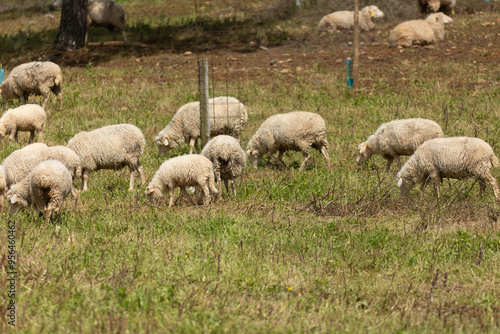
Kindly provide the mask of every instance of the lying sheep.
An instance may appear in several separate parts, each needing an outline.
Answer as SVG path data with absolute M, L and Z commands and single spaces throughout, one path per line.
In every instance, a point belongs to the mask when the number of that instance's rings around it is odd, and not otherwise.
M 166 160 L 160 167 L 147 187 L 145 192 L 151 202 L 156 203 L 163 197 L 165 192 L 169 192 L 169 207 L 173 206 L 174 202 L 174 188 L 179 187 L 181 191 L 192 204 L 195 204 L 187 192 L 185 187 L 195 186 L 201 188 L 202 192 L 198 198 L 198 204 L 203 203 L 204 205 L 208 204 L 210 197 L 209 189 L 215 194 L 219 193 L 214 183 L 214 174 L 212 162 L 201 155 L 192 154 L 177 157 Z
M 88 0 L 87 27 L 87 33 L 91 26 L 102 26 L 107 28 L 111 32 L 113 42 L 115 39 L 115 27 L 119 29 L 123 36 L 124 41 L 127 42 L 127 39 L 125 31 L 125 12 L 123 8 L 119 3 L 109 0 Z M 85 41 L 87 41 L 87 37 L 86 35 Z
M 430 14 L 425 20 L 412 20 L 401 23 L 392 30 L 389 35 L 389 41 L 392 47 L 409 47 L 412 45 L 424 45 L 436 43 L 444 39 L 445 33 L 443 25 L 454 22 L 451 18 L 442 13 Z
M 10 142 L 14 139 L 17 141 L 18 131 L 30 131 L 29 144 L 33 141 L 36 131 L 38 134 L 38 138 L 40 141 L 43 137 L 43 133 L 46 123 L 46 114 L 41 106 L 34 104 L 26 104 L 14 109 L 10 109 L 1 116 L 0 121 L 0 141 L 5 137 L 10 134 Z
M 256 166 L 263 155 L 267 154 L 281 165 L 284 166 L 282 159 L 284 152 L 290 150 L 298 151 L 302 152 L 304 159 L 300 167 L 300 171 L 305 170 L 309 159 L 309 152 L 311 148 L 315 148 L 322 153 L 326 160 L 329 171 L 330 169 L 330 160 L 328 152 L 328 143 L 326 139 L 326 129 L 325 122 L 321 116 L 312 112 L 300 111 L 296 111 L 288 113 L 274 115 L 265 120 L 257 131 L 248 143 L 246 152 L 251 163 Z M 278 158 L 273 156 L 274 152 L 279 152 Z
M 321 19 L 318 25 L 318 29 L 319 33 L 326 32 L 330 33 L 334 33 L 337 29 L 342 30 L 350 30 L 354 29 L 354 11 L 338 11 L 333 13 L 332 13 L 325 16 Z M 376 6 L 373 5 L 365 7 L 359 11 L 359 27 L 360 31 L 371 31 L 374 27 L 374 23 L 370 20 L 373 18 L 382 18 L 385 14 Z
M 406 196 L 411 188 L 416 184 L 422 184 L 421 189 L 421 194 L 423 194 L 428 180 L 433 181 L 438 198 L 440 199 L 439 184 L 443 178 L 448 178 L 461 179 L 470 177 L 474 177 L 478 179 L 480 184 L 480 195 L 484 192 L 487 182 L 491 184 L 496 199 L 500 204 L 499 191 L 497 181 L 491 174 L 490 169 L 492 166 L 496 168 L 500 167 L 500 164 L 491 147 L 481 139 L 468 137 L 451 137 L 447 138 L 440 138 L 428 140 L 420 146 L 405 164 L 397 176 L 397 184 L 400 189 L 402 195 Z
M 63 202 L 67 195 L 71 193 L 73 200 L 73 209 L 76 209 L 78 193 L 73 186 L 72 177 L 66 166 L 59 161 L 55 160 L 49 160 L 39 163 L 26 177 L 16 184 L 12 185 L 7 194 L 9 206 L 9 214 L 13 215 L 23 208 L 33 206 L 40 215 L 43 211 L 45 224 L 49 222 L 53 211 L 57 212 L 61 209 Z
M 387 173 L 394 159 L 399 169 L 401 169 L 401 164 L 399 156 L 411 156 L 419 146 L 427 140 L 435 138 L 445 137 L 441 128 L 435 121 L 419 118 L 407 119 L 397 120 L 382 124 L 373 135 L 369 136 L 367 140 L 358 146 L 357 158 L 356 163 L 360 166 L 373 155 L 380 155 L 387 161 L 386 168 Z
M 102 169 L 111 169 L 118 170 L 126 166 L 130 168 L 130 183 L 129 190 L 133 190 L 136 171 L 140 176 L 142 184 L 146 183 L 142 165 L 139 163 L 139 157 L 143 154 L 145 147 L 145 139 L 140 129 L 133 125 L 129 124 L 119 124 L 104 127 L 90 131 L 84 131 L 77 134 L 68 142 L 68 147 L 77 153 L 81 160 L 82 172 L 82 190 L 87 191 L 88 176 L 90 172 Z
M 206 157 L 212 162 L 215 176 L 215 180 L 218 185 L 219 194 L 222 194 L 221 189 L 221 180 L 223 180 L 228 194 L 229 194 L 228 182 L 232 180 L 231 185 L 234 197 L 236 194 L 234 180 L 242 174 L 243 170 L 246 166 L 246 156 L 238 141 L 233 137 L 225 135 L 219 135 L 210 140 L 202 150 L 201 155 Z
M 418 5 L 421 13 L 424 14 L 429 14 L 439 12 L 449 15 L 454 14 L 454 8 L 457 0 L 417 0 Z
M 8 77 L 4 82 L 0 84 L 0 91 L 3 103 L 10 99 L 20 99 L 22 104 L 26 104 L 29 95 L 41 95 L 45 98 L 42 107 L 46 111 L 50 91 L 53 92 L 59 100 L 61 110 L 62 108 L 62 97 L 61 86 L 63 81 L 62 76 L 62 72 L 60 68 L 56 63 L 48 62 L 32 62 L 23 64 L 18 66 L 13 69 Z
M 155 141 L 160 155 L 166 155 L 170 150 L 178 147 L 188 141 L 190 146 L 190 154 L 192 154 L 196 145 L 197 141 L 201 136 L 200 129 L 200 102 L 192 102 L 182 106 L 176 113 L 169 124 L 156 136 Z M 214 136 L 222 134 L 232 135 L 239 140 L 242 125 L 246 124 L 248 120 L 247 111 L 244 105 L 235 98 L 226 96 L 214 98 L 209 100 L 210 127 L 210 135 Z

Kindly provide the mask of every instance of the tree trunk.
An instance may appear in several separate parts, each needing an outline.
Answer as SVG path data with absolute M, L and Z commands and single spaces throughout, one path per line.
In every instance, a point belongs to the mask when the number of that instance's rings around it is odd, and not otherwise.
M 62 3 L 60 26 L 55 41 L 55 46 L 57 49 L 68 50 L 77 50 L 85 46 L 85 40 L 87 29 L 87 8 L 88 0 L 63 0 Z

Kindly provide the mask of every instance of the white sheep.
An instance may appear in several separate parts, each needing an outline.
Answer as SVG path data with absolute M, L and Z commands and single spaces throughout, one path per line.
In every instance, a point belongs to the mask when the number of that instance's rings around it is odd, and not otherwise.
M 411 188 L 416 184 L 422 184 L 421 189 L 421 194 L 423 194 L 428 180 L 433 181 L 438 198 L 440 199 L 439 184 L 443 178 L 447 178 L 462 179 L 470 177 L 474 177 L 479 180 L 480 188 L 480 196 L 484 191 L 486 186 L 486 182 L 490 183 L 493 189 L 495 199 L 500 203 L 498 183 L 489 170 L 492 166 L 496 168 L 500 167 L 500 163 L 489 144 L 478 138 L 464 137 L 449 137 L 447 138 L 438 138 L 429 140 L 422 144 L 408 160 L 397 175 L 397 184 L 400 189 L 402 195 L 406 196 Z
M 67 146 L 78 154 L 81 160 L 82 172 L 82 190 L 87 191 L 88 176 L 90 172 L 102 169 L 109 169 L 118 170 L 126 166 L 130 168 L 130 182 L 129 190 L 133 190 L 136 171 L 140 176 L 142 184 L 146 183 L 142 165 L 139 163 L 139 158 L 143 153 L 146 145 L 144 136 L 139 128 L 130 124 L 119 124 L 115 125 L 106 126 L 90 131 L 83 131 L 77 134 L 69 141 Z
M 300 172 L 306 169 L 309 158 L 309 152 L 312 147 L 322 153 L 326 160 L 329 171 L 330 169 L 330 160 L 328 152 L 328 143 L 326 137 L 326 127 L 325 122 L 321 116 L 312 112 L 302 111 L 288 112 L 290 113 L 278 114 L 271 116 L 265 120 L 248 143 L 246 152 L 251 163 L 256 166 L 263 155 L 267 154 L 275 161 L 284 166 L 282 159 L 284 152 L 290 150 L 302 152 L 304 159 L 300 167 Z M 273 156 L 274 152 L 279 152 L 278 158 Z
M 115 40 L 115 28 L 119 29 L 123 36 L 124 41 L 127 42 L 127 39 L 125 31 L 125 12 L 122 6 L 117 2 L 109 0 L 88 0 L 87 25 L 87 32 L 91 26 L 102 26 L 107 28 L 112 33 L 112 40 Z M 87 41 L 87 35 L 84 40 Z
M 321 19 L 318 25 L 318 29 L 319 33 L 326 32 L 330 33 L 334 33 L 337 29 L 342 30 L 350 30 L 354 29 L 354 11 L 338 11 L 333 13 L 332 13 L 325 16 Z M 375 5 L 365 7 L 359 11 L 359 27 L 360 31 L 369 31 L 373 29 L 375 25 L 371 20 L 373 18 L 382 18 L 385 14 L 376 6 Z
M 184 105 L 177 110 L 171 121 L 155 138 L 155 142 L 158 148 L 160 155 L 166 155 L 170 150 L 178 147 L 188 141 L 190 146 L 190 154 L 193 152 L 198 140 L 201 136 L 200 129 L 200 102 L 192 102 Z M 242 125 L 246 124 L 248 120 L 247 110 L 243 104 L 235 98 L 223 96 L 215 98 L 209 100 L 210 128 L 210 135 L 214 136 L 222 134 L 232 135 L 239 140 Z
M 392 121 L 382 124 L 373 135 L 369 136 L 367 140 L 358 146 L 357 157 L 356 161 L 358 165 L 361 165 L 373 155 L 380 155 L 387 161 L 386 168 L 386 172 L 389 172 L 390 167 L 394 160 L 400 170 L 401 168 L 400 156 L 411 156 L 419 146 L 427 140 L 435 138 L 444 137 L 441 127 L 435 122 L 431 120 L 419 118 L 412 118 Z
M 46 121 L 46 114 L 41 106 L 34 104 L 27 104 L 16 108 L 10 109 L 4 113 L 0 119 L 0 141 L 5 137 L 10 134 L 10 142 L 14 139 L 17 141 L 18 131 L 30 131 L 29 144 L 34 140 L 35 132 L 37 132 L 39 141 L 43 138 L 43 130 L 45 129 Z
M 454 14 L 454 8 L 457 0 L 417 0 L 421 14 L 428 14 L 432 13 L 441 12 L 447 15 Z
M 29 95 L 41 95 L 45 98 L 42 107 L 46 111 L 50 91 L 53 92 L 59 100 L 61 110 L 62 108 L 62 93 L 61 88 L 63 81 L 61 68 L 56 64 L 48 61 L 46 62 L 33 62 L 22 64 L 14 68 L 6 80 L 0 84 L 0 92 L 4 104 L 8 99 L 20 99 L 22 104 L 26 104 Z
M 409 47 L 413 45 L 424 45 L 436 43 L 444 39 L 445 34 L 444 25 L 453 22 L 453 19 L 441 13 L 430 14 L 425 20 L 412 20 L 400 23 L 394 29 L 390 31 L 389 37 L 389 41 L 392 47 Z
M 210 140 L 202 150 L 201 154 L 207 158 L 212 162 L 214 170 L 215 180 L 218 185 L 219 194 L 221 194 L 221 180 L 223 180 L 228 194 L 229 192 L 228 182 L 232 180 L 231 185 L 234 197 L 236 194 L 234 180 L 242 174 L 243 170 L 246 166 L 246 156 L 238 141 L 233 137 L 225 135 L 219 135 Z
M 49 222 L 53 211 L 58 212 L 61 208 L 64 200 L 69 193 L 73 198 L 73 209 L 76 209 L 78 194 L 77 190 L 73 187 L 72 177 L 66 166 L 59 161 L 55 160 L 49 160 L 40 163 L 23 179 L 19 182 L 11 186 L 7 194 L 9 206 L 9 214 L 13 215 L 23 208 L 33 206 L 40 215 L 43 211 L 45 224 Z
M 218 191 L 214 182 L 214 174 L 212 162 L 202 155 L 191 154 L 172 158 L 163 162 L 147 187 L 145 192 L 151 202 L 158 203 L 165 193 L 169 192 L 169 207 L 173 206 L 174 202 L 174 188 L 179 187 L 182 193 L 193 205 L 195 204 L 185 189 L 191 186 L 200 187 L 202 192 L 198 198 L 198 204 L 208 204 L 210 197 L 210 191 L 217 195 Z

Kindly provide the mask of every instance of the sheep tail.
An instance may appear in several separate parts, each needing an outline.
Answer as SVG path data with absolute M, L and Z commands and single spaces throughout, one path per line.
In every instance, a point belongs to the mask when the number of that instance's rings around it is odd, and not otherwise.
M 490 162 L 491 162 L 494 168 L 496 168 L 500 167 L 500 163 L 498 158 L 493 154 L 490 158 Z

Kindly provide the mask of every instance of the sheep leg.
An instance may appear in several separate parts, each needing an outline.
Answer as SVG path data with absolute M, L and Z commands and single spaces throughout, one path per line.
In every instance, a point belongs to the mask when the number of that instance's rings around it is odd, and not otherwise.
M 485 180 L 481 179 L 479 179 L 480 190 L 479 191 L 479 197 L 481 197 L 482 196 L 484 192 L 486 187 L 486 183 Z
M 396 164 L 398 168 L 398 170 L 401 170 L 402 167 L 399 155 L 397 155 L 394 159 Z
M 232 181 L 231 179 L 231 185 L 233 196 L 236 196 L 235 182 L 234 178 Z
M 72 202 L 73 210 L 76 210 L 77 206 L 78 198 L 78 193 L 77 189 L 73 187 L 71 192 L 73 200 Z
M 209 189 L 205 181 L 204 183 L 200 184 L 200 187 L 202 191 L 202 193 L 200 193 L 200 195 L 197 200 L 198 204 L 202 203 L 203 205 L 207 205 L 209 201 L 210 197 Z
M 331 166 L 330 162 L 331 162 L 326 146 L 322 146 L 320 151 L 324 157 L 326 161 L 327 165 L 327 167 L 328 171 L 331 171 Z
M 303 152 L 303 155 L 304 159 L 300 167 L 299 171 L 301 172 L 305 170 L 307 166 L 309 158 L 310 157 L 308 153 L 307 152 Z
M 17 129 L 14 127 L 11 132 L 9 137 L 9 141 L 11 142 L 15 139 L 17 143 Z
M 122 30 L 122 34 L 125 42 L 127 42 L 127 38 L 126 35 L 125 30 Z
M 31 130 L 30 133 L 29 141 L 28 142 L 29 144 L 33 142 L 35 134 L 35 131 L 33 130 Z
M 387 156 L 385 157 L 387 161 L 386 168 L 385 172 L 388 173 L 389 173 L 391 164 L 393 163 L 394 159 L 394 157 L 392 156 Z
M 193 154 L 194 149 L 196 144 L 196 138 L 192 137 L 190 139 L 190 144 L 189 142 L 190 148 L 189 154 Z
M 48 93 L 45 97 L 42 107 L 42 109 L 46 110 L 47 105 L 48 103 L 49 97 Z
M 182 193 L 189 201 L 192 205 L 196 205 L 196 204 L 192 199 L 190 195 L 188 193 L 185 187 L 180 187 L 180 189 Z
M 499 191 L 498 184 L 496 180 L 491 174 L 489 171 L 487 171 L 485 177 L 485 178 L 491 185 L 493 189 L 494 195 L 496 200 L 500 203 Z
M 83 172 L 82 177 L 82 191 L 87 191 L 88 178 L 90 171 L 87 169 L 86 168 Z
M 139 167 L 138 166 L 137 170 L 139 173 L 141 180 L 142 185 L 144 185 L 146 182 L 145 176 L 142 165 L 138 162 L 137 163 L 137 164 Z
M 169 207 L 172 207 L 174 204 L 174 187 L 170 187 L 168 188 L 169 192 Z
M 50 221 L 50 220 L 52 213 L 53 209 L 51 207 L 47 207 L 44 211 L 44 221 L 47 225 Z
M 280 170 L 282 168 L 286 168 L 286 167 L 283 161 L 278 157 L 278 158 L 273 155 L 270 153 L 269 152 L 269 157 L 271 157 L 271 159 L 278 163 L 280 167 L 279 166 Z M 280 155 L 278 155 L 282 157 L 283 154 L 281 152 L 283 151 L 280 151 Z
M 129 167 L 130 173 L 130 178 L 129 187 L 128 191 L 133 191 L 134 187 L 134 181 L 136 173 L 134 169 L 131 167 Z
M 440 199 L 440 185 L 441 179 L 439 175 L 439 172 L 435 171 L 429 175 L 429 177 L 434 184 L 435 189 L 437 196 L 438 199 Z

